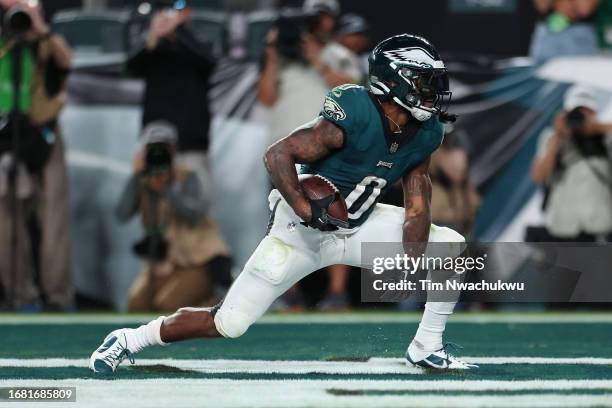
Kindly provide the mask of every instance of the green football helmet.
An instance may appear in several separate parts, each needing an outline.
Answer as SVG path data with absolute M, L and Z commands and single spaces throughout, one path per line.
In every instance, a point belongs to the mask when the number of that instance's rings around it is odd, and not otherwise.
M 395 102 L 406 109 L 415 118 L 420 121 L 426 121 L 434 114 L 438 115 L 443 122 L 451 122 L 455 120 L 455 115 L 448 114 L 446 110 L 450 101 L 452 94 L 449 90 L 449 82 L 446 68 L 434 46 L 424 38 L 416 35 L 402 34 L 385 39 L 375 47 L 369 57 L 369 75 L 370 91 L 374 94 Z

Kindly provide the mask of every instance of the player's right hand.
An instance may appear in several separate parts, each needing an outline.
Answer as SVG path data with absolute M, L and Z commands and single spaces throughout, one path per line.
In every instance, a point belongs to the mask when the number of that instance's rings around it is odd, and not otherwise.
M 338 220 L 330 216 L 327 210 L 328 206 L 334 201 L 335 197 L 333 194 L 318 200 L 309 200 L 311 211 L 310 222 L 304 222 L 303 224 L 324 232 L 334 231 L 338 230 Z

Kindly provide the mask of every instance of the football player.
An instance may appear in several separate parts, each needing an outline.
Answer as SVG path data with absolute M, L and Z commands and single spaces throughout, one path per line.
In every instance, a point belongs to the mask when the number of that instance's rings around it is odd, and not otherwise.
M 265 157 L 265 163 L 276 189 L 271 192 L 269 199 L 272 215 L 267 233 L 228 292 L 222 304 L 211 308 L 182 308 L 169 317 L 162 316 L 136 329 L 124 328 L 111 332 L 90 358 L 90 368 L 97 372 L 113 372 L 126 357 L 133 362 L 133 355 L 149 345 L 164 345 L 186 339 L 215 337 L 238 338 L 266 311 L 273 301 L 301 279 L 316 270 L 334 264 L 361 265 L 361 243 L 373 240 L 410 243 L 442 242 L 463 243 L 464 237 L 452 230 L 431 224 L 430 209 L 431 185 L 428 173 L 429 156 L 440 146 L 443 136 L 443 121 L 454 120 L 445 110 L 450 98 L 447 71 L 435 48 L 422 37 L 405 34 L 386 39 L 376 46 L 369 59 L 369 89 L 354 85 L 338 86 L 328 93 L 319 117 L 268 148 Z M 455 358 L 441 341 L 448 316 L 452 314 L 455 302 L 428 301 L 418 330 L 406 353 L 407 363 L 437 369 L 466 369 L 474 366 Z M 335 185 L 345 199 L 349 214 L 349 225 L 339 225 L 325 212 L 330 200 L 309 201 L 299 186 L 296 164 L 304 164 L 302 173 L 321 175 Z M 379 198 L 399 179 L 405 191 L 404 208 L 378 204 Z

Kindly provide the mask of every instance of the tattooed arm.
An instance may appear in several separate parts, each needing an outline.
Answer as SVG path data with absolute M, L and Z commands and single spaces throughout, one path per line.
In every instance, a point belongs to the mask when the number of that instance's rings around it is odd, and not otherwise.
M 341 128 L 320 117 L 314 121 L 298 129 L 288 136 L 269 147 L 266 152 L 264 159 L 266 167 L 274 185 L 299 217 L 310 223 L 311 213 L 310 204 L 299 186 L 297 173 L 295 165 L 314 162 L 328 155 L 334 150 L 342 147 L 344 140 L 344 135 Z
M 428 170 L 429 166 L 429 159 L 428 159 L 403 177 L 402 181 L 404 193 L 405 221 L 403 227 L 403 240 L 407 255 L 419 256 L 424 252 L 429 236 L 431 221 L 431 213 L 430 209 L 432 188 Z

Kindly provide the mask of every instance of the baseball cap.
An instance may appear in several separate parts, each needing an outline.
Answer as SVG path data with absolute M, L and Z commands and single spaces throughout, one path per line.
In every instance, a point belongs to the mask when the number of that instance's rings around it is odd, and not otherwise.
M 360 33 L 367 33 L 369 30 L 369 26 L 365 19 L 359 15 L 351 13 L 340 16 L 338 24 L 337 35 L 344 35 Z
M 578 85 L 573 85 L 566 93 L 564 98 L 563 109 L 569 112 L 579 107 L 583 107 L 588 108 L 594 111 L 598 110 L 597 98 L 592 90 L 584 86 Z
M 303 11 L 308 14 L 323 13 L 332 14 L 330 15 L 336 16 L 340 14 L 340 6 L 338 0 L 305 0 L 303 4 Z
M 146 145 L 156 143 L 166 143 L 172 145 L 176 145 L 178 141 L 178 132 L 176 127 L 169 122 L 161 120 L 151 122 L 144 127 L 141 133 L 141 141 L 143 145 Z

